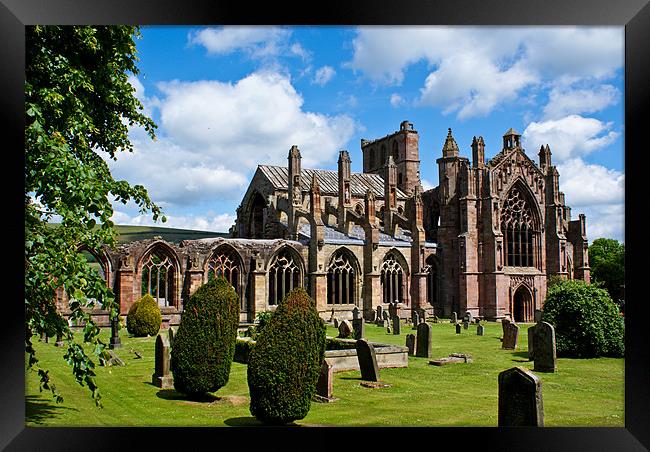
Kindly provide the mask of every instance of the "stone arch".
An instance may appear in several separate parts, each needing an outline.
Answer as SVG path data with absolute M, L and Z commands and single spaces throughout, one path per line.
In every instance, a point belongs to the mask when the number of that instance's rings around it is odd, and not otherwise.
M 101 252 L 96 251 L 91 249 L 85 245 L 81 245 L 77 247 L 77 253 L 87 253 L 92 256 L 99 266 L 98 270 L 101 276 L 106 280 L 107 286 L 111 286 L 113 270 L 113 264 L 109 255 L 102 246 Z
M 168 307 L 174 307 L 178 309 L 180 306 L 180 261 L 175 251 L 166 243 L 162 241 L 156 241 L 148 246 L 138 260 L 135 271 L 138 278 L 140 290 L 137 298 L 148 293 L 153 296 L 161 308 Z
M 361 268 L 357 258 L 347 247 L 340 247 L 333 252 L 328 260 L 327 273 L 327 303 L 329 306 L 342 305 L 359 305 L 359 300 L 361 273 Z
M 267 206 L 267 202 L 257 189 L 250 198 L 247 211 L 248 215 L 244 217 L 248 220 L 247 226 L 248 232 L 247 237 L 254 239 L 259 239 L 264 238 L 264 225 L 265 221 L 264 214 L 264 210 Z
M 427 275 L 427 302 L 432 306 L 437 306 L 439 297 L 438 294 L 438 290 L 440 286 L 439 281 L 440 272 L 439 269 L 439 263 L 436 254 L 430 254 L 425 260 L 425 272 Z
M 382 297 L 383 303 L 390 303 L 396 301 L 399 303 L 407 303 L 409 287 L 408 289 L 409 269 L 408 264 L 402 253 L 393 248 L 384 255 L 380 269 L 380 282 L 382 289 Z
M 279 304 L 286 294 L 296 287 L 304 287 L 304 282 L 305 266 L 302 257 L 298 251 L 287 243 L 279 247 L 273 254 L 268 263 L 267 273 L 268 277 L 268 303 L 270 306 Z
M 204 264 L 204 282 L 207 282 L 218 276 L 222 276 L 232 285 L 240 299 L 240 311 L 246 311 L 246 305 L 243 287 L 245 282 L 243 259 L 237 249 L 229 243 L 221 243 L 213 248 Z
M 517 286 L 513 292 L 512 301 L 512 317 L 515 322 L 528 322 L 532 321 L 534 309 L 533 296 L 531 288 L 523 282 Z
M 522 179 L 518 178 L 502 196 L 499 222 L 503 240 L 504 264 L 510 267 L 532 267 L 541 268 L 541 231 L 542 225 L 540 208 L 535 197 Z

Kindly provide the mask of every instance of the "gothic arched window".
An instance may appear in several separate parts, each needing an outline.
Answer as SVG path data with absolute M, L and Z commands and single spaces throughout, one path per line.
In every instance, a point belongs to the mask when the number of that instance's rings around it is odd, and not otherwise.
M 293 289 L 297 287 L 302 287 L 302 273 L 299 258 L 287 248 L 283 248 L 274 258 L 270 266 L 269 273 L 269 294 L 268 301 L 269 305 L 276 305 Z
M 356 304 L 356 289 L 358 278 L 356 267 L 356 262 L 352 256 L 343 250 L 338 250 L 333 256 L 327 269 L 327 304 Z
M 510 191 L 507 197 L 503 202 L 501 212 L 501 230 L 503 234 L 505 260 L 506 266 L 527 267 L 538 267 L 539 245 L 539 238 L 540 234 L 530 204 L 520 189 L 515 186 Z
M 437 270 L 437 266 L 433 254 L 426 259 L 425 272 L 427 275 L 427 302 L 432 306 L 436 306 L 437 298 L 438 277 Z
M 226 246 L 218 249 L 214 252 L 208 262 L 208 282 L 217 277 L 223 277 L 232 285 L 240 299 L 243 309 L 243 299 L 241 289 L 242 267 L 239 258 L 234 250 Z
M 160 307 L 164 307 L 175 306 L 175 283 L 176 267 L 171 257 L 160 249 L 156 249 L 149 253 L 143 261 L 141 268 L 142 273 L 141 284 L 141 295 L 150 294 L 157 302 Z
M 384 303 L 396 302 L 401 303 L 405 300 L 406 289 L 405 291 L 405 272 L 393 252 L 389 252 L 384 259 L 381 268 L 381 283 L 383 291 L 383 297 Z

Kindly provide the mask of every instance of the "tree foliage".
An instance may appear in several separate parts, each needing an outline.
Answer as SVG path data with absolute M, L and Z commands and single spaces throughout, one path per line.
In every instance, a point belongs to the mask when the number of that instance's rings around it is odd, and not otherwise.
M 287 294 L 263 329 L 250 353 L 247 374 L 250 396 L 250 413 L 264 423 L 275 424 L 284 424 L 304 418 L 309 412 L 311 399 L 315 392 L 322 362 L 324 357 L 326 341 L 325 326 L 316 309 L 315 303 L 303 288 L 296 288 Z
M 185 306 L 178 331 L 174 338 L 171 354 L 171 368 L 174 378 L 174 386 L 177 391 L 193 397 L 218 390 L 228 382 L 235 349 L 240 307 L 239 298 L 235 290 L 225 278 L 218 277 L 199 287 Z
M 586 358 L 601 356 L 623 357 L 624 352 L 624 322 L 618 311 L 616 304 L 612 301 L 607 291 L 592 284 L 587 284 L 581 280 L 566 280 L 556 284 L 549 288 L 543 310 L 543 320 L 552 324 L 555 328 L 556 340 L 556 348 L 558 356 Z
M 116 234 L 112 220 L 112 200 L 126 204 L 130 200 L 140 207 L 141 213 L 151 212 L 155 221 L 161 216 L 161 209 L 151 201 L 144 187 L 113 178 L 103 157 L 114 159 L 120 151 L 133 151 L 128 135 L 129 127 L 142 127 L 154 139 L 155 123 L 142 113 L 143 106 L 134 95 L 134 89 L 128 80 L 129 74 L 138 75 L 135 38 L 139 36 L 139 28 L 126 26 L 26 26 L 25 139 L 25 310 L 26 348 L 29 368 L 40 373 L 42 388 L 50 389 L 58 401 L 63 400 L 50 381 L 47 370 L 41 369 L 31 341 L 32 335 L 45 333 L 49 336 L 59 336 L 68 344 L 64 358 L 72 367 L 76 381 L 82 386 L 87 385 L 96 403 L 100 406 L 100 396 L 94 377 L 94 363 L 74 337 L 67 323 L 56 310 L 55 291 L 61 286 L 70 298 L 70 321 L 83 326 L 83 342 L 94 345 L 94 355 L 100 355 L 106 344 L 97 337 L 99 329 L 85 309 L 101 306 L 109 311 L 111 320 L 119 314 L 114 295 L 97 270 L 91 268 L 78 250 L 81 245 L 101 255 L 101 245 L 114 246 Z M 59 228 L 48 225 L 53 221 L 61 222 Z
M 592 282 L 597 283 L 606 289 L 614 301 L 620 304 L 624 301 L 625 265 L 625 245 L 613 239 L 600 238 L 593 241 L 588 250 Z
M 155 336 L 160 329 L 162 320 L 162 314 L 154 298 L 150 294 L 146 294 L 133 304 L 129 310 L 126 323 L 127 331 L 137 337 Z

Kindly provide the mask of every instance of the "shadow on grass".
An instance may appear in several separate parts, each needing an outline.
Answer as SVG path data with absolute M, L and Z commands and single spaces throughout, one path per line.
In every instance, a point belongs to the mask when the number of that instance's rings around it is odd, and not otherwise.
M 357 380 L 361 381 L 362 379 L 361 377 L 357 377 L 341 376 L 340 379 L 345 380 Z
M 173 389 L 162 389 L 156 393 L 156 396 L 162 399 L 167 400 L 177 400 L 190 402 L 203 403 L 212 403 L 216 401 L 221 400 L 221 398 L 208 393 L 209 394 L 201 394 L 193 397 L 179 392 Z
M 256 418 L 251 416 L 252 417 L 240 417 L 227 419 L 223 422 L 229 426 L 244 426 L 242 427 L 251 426 L 278 427 L 296 428 L 308 426 L 309 425 L 302 425 L 291 422 L 286 424 L 282 424 L 264 423 L 260 421 Z
M 32 395 L 26 397 L 25 406 L 25 422 L 28 424 L 44 424 L 45 420 L 50 421 L 60 416 L 66 410 L 78 411 L 77 409 L 63 406 L 52 401 L 41 398 L 41 397 Z
M 513 356 L 521 358 L 526 358 L 526 361 L 528 361 L 528 359 L 529 355 L 527 351 L 519 351 L 512 353 Z

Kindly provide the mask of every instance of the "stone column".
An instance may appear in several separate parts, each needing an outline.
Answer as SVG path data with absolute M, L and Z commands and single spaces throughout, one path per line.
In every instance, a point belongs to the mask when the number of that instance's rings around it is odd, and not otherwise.
M 251 287 L 249 304 L 252 310 L 251 315 L 254 320 L 257 314 L 257 313 L 265 311 L 267 307 L 267 289 L 266 280 L 267 274 L 265 269 L 263 260 L 259 257 L 253 257 L 254 269 L 251 273 L 251 282 L 250 280 Z

